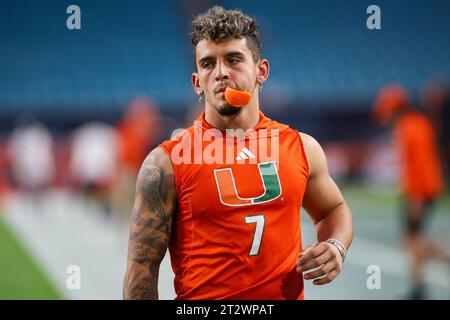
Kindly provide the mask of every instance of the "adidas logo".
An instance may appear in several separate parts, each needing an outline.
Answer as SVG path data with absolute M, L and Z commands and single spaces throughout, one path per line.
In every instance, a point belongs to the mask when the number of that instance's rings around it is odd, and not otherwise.
M 250 158 L 251 159 L 255 158 L 255 155 L 249 151 L 245 146 L 236 158 L 236 160 L 242 160 Z

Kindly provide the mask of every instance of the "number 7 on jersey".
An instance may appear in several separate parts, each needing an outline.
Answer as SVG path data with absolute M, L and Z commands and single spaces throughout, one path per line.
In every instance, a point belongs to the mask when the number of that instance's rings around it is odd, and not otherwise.
M 254 216 L 246 216 L 245 219 L 246 224 L 256 223 L 251 248 L 249 254 L 249 256 L 253 256 L 258 255 L 262 239 L 263 233 L 264 233 L 265 219 L 264 215 L 256 215 Z

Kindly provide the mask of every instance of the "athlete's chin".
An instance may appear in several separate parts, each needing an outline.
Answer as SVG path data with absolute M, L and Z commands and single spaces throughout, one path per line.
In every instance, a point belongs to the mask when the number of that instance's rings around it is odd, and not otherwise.
M 225 116 L 230 116 L 238 114 L 240 111 L 241 113 L 242 108 L 236 107 L 234 107 L 228 104 L 222 104 L 224 105 L 216 106 L 216 110 L 218 111 L 220 115 Z

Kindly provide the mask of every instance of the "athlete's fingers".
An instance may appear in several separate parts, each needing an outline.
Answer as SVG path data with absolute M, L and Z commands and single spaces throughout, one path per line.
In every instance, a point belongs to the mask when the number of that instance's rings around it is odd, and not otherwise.
M 309 260 L 309 261 L 302 265 L 297 265 L 297 272 L 301 273 L 318 267 L 322 265 L 326 264 L 332 260 L 333 256 L 330 252 L 325 250 L 323 253 L 316 257 Z M 334 269 L 334 265 L 333 263 L 333 268 L 330 269 Z
M 334 263 L 333 264 L 333 269 L 336 269 L 338 273 L 342 270 L 343 261 L 339 251 L 334 245 L 327 242 L 321 242 L 316 244 L 313 250 L 308 252 L 303 256 L 298 259 L 297 264 L 297 271 L 300 273 L 308 270 L 315 267 L 319 266 L 318 262 L 321 262 L 323 264 L 330 262 Z M 317 252 L 321 252 L 323 250 L 322 254 L 326 253 L 325 258 L 326 256 L 327 260 L 323 260 L 322 258 L 317 261 L 317 256 L 310 262 L 311 259 L 307 260 L 306 259 Z
M 308 280 L 312 280 L 326 275 L 334 269 L 334 264 L 332 263 L 325 263 L 319 268 L 312 272 L 308 273 L 304 275 L 304 279 Z
M 313 283 L 315 285 L 323 285 L 329 283 L 334 280 L 339 273 L 338 271 L 334 269 L 335 270 L 330 271 L 325 277 L 318 279 L 314 280 Z
M 316 256 L 314 255 L 317 254 L 317 249 L 316 251 L 312 251 L 321 243 L 316 243 L 311 245 L 310 245 L 299 254 L 298 261 L 306 262 L 312 258 Z
M 308 251 L 299 258 L 297 262 L 297 266 L 301 268 L 310 260 L 315 258 L 321 255 L 327 248 L 327 246 L 322 243 L 321 243 L 314 245 L 314 247 Z
M 304 255 L 311 249 L 316 245 L 314 244 L 312 244 L 308 246 L 301 251 L 298 255 L 298 259 L 299 259 Z
M 306 254 L 309 253 L 310 249 L 311 251 L 313 247 L 314 249 L 315 244 L 311 244 L 313 245 L 310 245 L 302 250 L 298 255 L 296 264 L 298 265 L 296 266 L 299 266 L 299 262 L 302 257 Z

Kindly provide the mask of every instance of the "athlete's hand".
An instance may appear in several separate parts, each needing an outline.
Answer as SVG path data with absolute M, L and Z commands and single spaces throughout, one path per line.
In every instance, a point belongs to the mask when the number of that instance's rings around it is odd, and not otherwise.
M 311 272 L 304 274 L 304 280 L 314 280 L 313 285 L 321 285 L 329 283 L 335 279 L 342 270 L 343 265 L 343 261 L 339 251 L 333 244 L 326 242 L 320 242 L 309 246 L 301 252 L 298 257 L 296 270 L 300 273 L 308 271 L 317 268 L 317 269 Z

